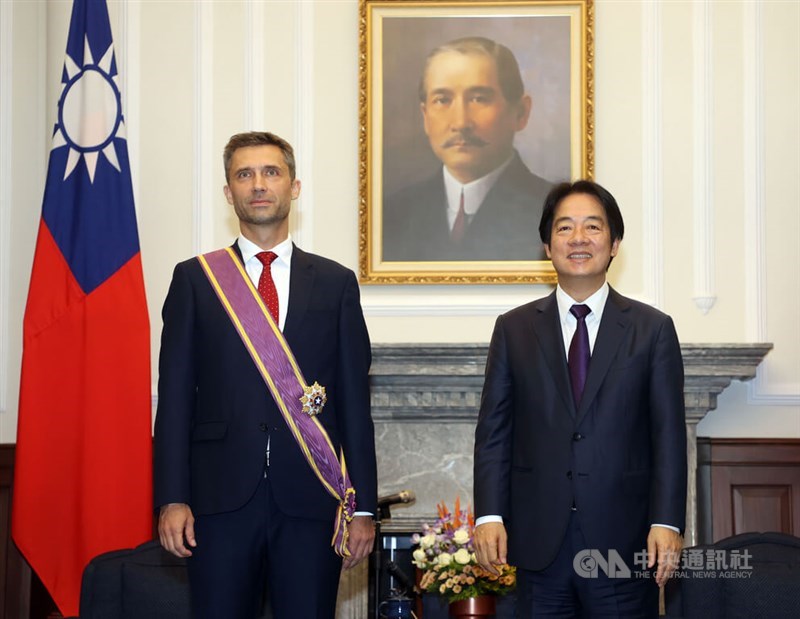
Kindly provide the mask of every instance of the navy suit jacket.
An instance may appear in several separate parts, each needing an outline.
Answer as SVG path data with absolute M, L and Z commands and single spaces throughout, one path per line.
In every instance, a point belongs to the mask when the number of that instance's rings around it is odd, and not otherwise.
M 290 516 L 333 520 L 337 504 L 320 483 L 303 456 L 197 259 L 177 264 L 163 310 L 163 327 L 159 367 L 159 396 L 154 439 L 154 502 L 157 507 L 167 503 L 188 503 L 196 515 L 233 511 L 249 501 L 263 475 L 268 435 L 270 439 L 270 484 L 279 509 Z M 377 489 L 373 423 L 370 414 L 368 372 L 371 361 L 370 343 L 359 300 L 359 290 L 353 272 L 332 261 L 293 247 L 289 296 L 284 335 L 307 382 L 326 386 L 328 401 L 319 418 L 337 451 L 343 447 L 351 480 L 356 490 L 357 510 L 376 513 Z
M 431 178 L 421 183 L 401 190 L 388 199 L 384 208 L 382 257 L 384 261 L 442 261 L 541 260 L 546 258 L 539 238 L 538 227 L 545 198 L 552 186 L 549 182 L 531 173 L 517 153 L 487 195 L 465 232 L 463 239 L 457 244 L 451 241 L 447 214 L 447 202 L 443 177 L 441 169 Z
M 580 407 L 574 405 L 555 293 L 498 317 L 490 345 L 475 444 L 474 475 L 476 516 L 502 515 L 509 534 L 509 562 L 525 569 L 542 570 L 555 558 L 567 530 L 572 504 L 589 547 L 605 552 L 614 548 L 633 570 L 633 553 L 643 551 L 651 523 L 685 528 L 687 466 L 682 357 L 672 319 L 656 309 L 624 297 L 611 289 L 603 312 Z

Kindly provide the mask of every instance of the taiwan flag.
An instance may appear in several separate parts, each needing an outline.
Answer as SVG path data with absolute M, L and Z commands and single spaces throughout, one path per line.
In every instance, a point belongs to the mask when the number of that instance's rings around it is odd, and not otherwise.
M 59 100 L 23 329 L 23 350 L 12 518 L 12 537 L 65 616 L 77 615 L 83 567 L 97 554 L 138 544 L 152 538 L 151 419 L 149 325 L 116 61 L 105 0 L 74 0 Z

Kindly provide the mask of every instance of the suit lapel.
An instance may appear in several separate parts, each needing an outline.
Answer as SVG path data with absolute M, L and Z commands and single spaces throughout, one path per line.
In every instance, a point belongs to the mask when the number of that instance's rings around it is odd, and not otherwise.
M 313 264 L 308 255 L 294 244 L 293 246 L 291 264 L 289 297 L 287 314 L 284 326 L 284 334 L 288 336 L 292 329 L 301 324 L 311 298 L 315 274 Z
M 286 320 L 284 326 L 284 334 L 296 325 L 301 323 L 307 309 L 314 280 L 314 271 L 313 264 L 306 253 L 293 244 L 291 263 L 289 296 Z M 231 246 L 241 262 L 243 262 L 243 256 L 236 240 Z
M 448 204 L 444 181 L 441 170 L 432 180 L 430 189 L 430 193 L 432 201 L 431 208 L 427 208 L 424 213 L 427 223 L 419 222 L 426 226 L 427 231 L 436 231 L 445 242 L 449 242 L 450 238 L 449 233 L 450 233 L 447 215 Z M 415 227 L 420 224 L 416 223 Z
M 242 255 L 241 250 L 238 244 L 238 239 L 233 242 L 233 243 L 231 247 L 234 251 L 235 253 L 238 257 L 240 261 L 244 264 L 243 256 Z
M 517 152 L 509 165 L 503 172 L 486 195 L 469 227 L 497 227 L 503 224 L 502 218 L 504 213 L 512 209 L 513 205 L 517 203 L 519 198 L 521 182 L 527 171 Z
M 558 393 L 560 393 L 565 406 L 574 419 L 576 413 L 572 393 L 558 309 L 555 291 L 536 305 L 536 311 L 533 317 L 534 336 L 538 341 L 547 366 L 550 370 Z
M 626 299 L 609 287 L 609 295 L 605 306 L 591 358 L 585 386 L 578 413 L 578 423 L 584 417 L 597 394 L 601 385 L 630 325 L 630 305 Z

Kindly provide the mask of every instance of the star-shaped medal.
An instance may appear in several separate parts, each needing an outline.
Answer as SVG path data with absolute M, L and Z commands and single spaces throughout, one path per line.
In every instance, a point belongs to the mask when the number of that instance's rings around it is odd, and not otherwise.
M 304 387 L 304 393 L 300 400 L 303 407 L 303 412 L 313 417 L 321 413 L 324 406 L 327 400 L 325 388 L 315 381 L 312 385 Z

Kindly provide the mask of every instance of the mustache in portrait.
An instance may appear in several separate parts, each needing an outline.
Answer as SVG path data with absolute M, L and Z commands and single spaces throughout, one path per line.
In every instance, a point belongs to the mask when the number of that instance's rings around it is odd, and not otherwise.
M 464 132 L 459 132 L 445 141 L 442 145 L 443 148 L 448 148 L 465 145 L 468 146 L 482 147 L 487 145 L 488 143 L 472 133 Z

